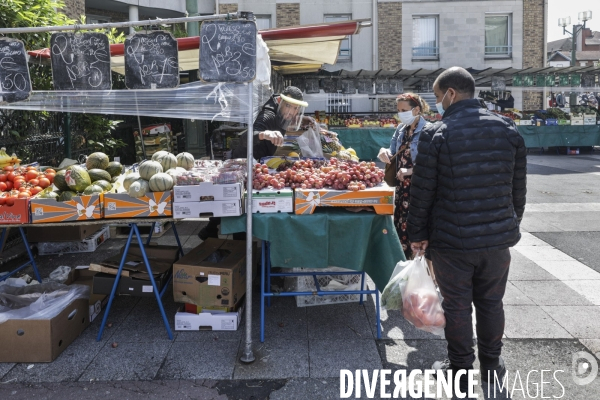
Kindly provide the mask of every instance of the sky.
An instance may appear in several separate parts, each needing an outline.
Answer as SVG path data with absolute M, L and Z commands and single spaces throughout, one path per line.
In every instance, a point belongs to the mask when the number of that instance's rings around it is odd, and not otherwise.
M 548 9 L 547 42 L 571 37 L 567 34 L 563 35 L 563 29 L 558 26 L 558 19 L 561 18 L 571 17 L 571 26 L 567 27 L 567 30 L 572 31 L 572 25 L 578 23 L 577 17 L 579 12 L 590 10 L 592 11 L 592 20 L 586 23 L 586 28 L 590 28 L 594 31 L 600 31 L 600 0 L 548 0 Z

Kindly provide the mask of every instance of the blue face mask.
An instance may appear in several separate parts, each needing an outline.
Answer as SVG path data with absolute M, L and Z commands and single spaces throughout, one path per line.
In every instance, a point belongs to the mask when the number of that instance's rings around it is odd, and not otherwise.
M 436 108 L 438 112 L 442 117 L 445 111 L 445 110 L 443 106 L 443 99 L 444 101 L 446 94 L 447 96 L 448 91 L 447 90 L 443 97 L 441 102 L 437 103 L 436 104 Z M 451 104 L 449 105 L 452 105 L 452 101 Z

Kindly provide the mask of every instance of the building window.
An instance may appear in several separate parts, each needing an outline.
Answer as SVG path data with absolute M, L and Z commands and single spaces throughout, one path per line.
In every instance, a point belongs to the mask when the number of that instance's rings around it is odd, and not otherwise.
M 111 18 L 109 17 L 96 15 L 92 15 L 88 14 L 87 16 L 86 14 L 86 23 L 91 24 L 96 24 L 109 23 L 111 22 Z
M 346 94 L 336 93 L 327 93 L 327 114 L 348 113 L 352 112 L 352 109 L 350 95 Z
M 512 34 L 511 15 L 503 14 L 487 14 L 485 18 L 485 55 L 487 58 L 500 57 L 511 57 L 512 53 Z
M 346 61 L 351 60 L 351 36 L 347 36 L 346 38 L 342 40 L 338 56 L 338 61 Z M 329 14 L 324 16 L 324 22 L 328 23 L 333 22 L 348 21 L 352 19 L 351 14 Z
M 269 29 L 271 28 L 271 15 L 255 15 L 256 21 L 257 30 L 259 31 Z
M 413 39 L 412 54 L 413 58 L 422 59 L 439 59 L 439 47 L 438 32 L 439 28 L 437 15 L 422 15 L 420 16 L 413 16 Z

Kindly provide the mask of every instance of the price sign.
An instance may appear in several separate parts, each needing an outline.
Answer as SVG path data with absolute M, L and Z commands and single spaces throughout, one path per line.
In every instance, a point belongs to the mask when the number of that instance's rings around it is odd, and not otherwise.
M 27 61 L 26 51 L 23 42 L 19 40 L 8 38 L 0 38 L 0 103 L 10 103 L 25 100 L 28 98 L 31 92 L 31 84 Z

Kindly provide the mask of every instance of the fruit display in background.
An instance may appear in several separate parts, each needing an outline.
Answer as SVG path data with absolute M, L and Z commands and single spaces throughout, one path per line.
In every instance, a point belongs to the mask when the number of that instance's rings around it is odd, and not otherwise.
M 155 174 L 163 172 L 162 166 L 159 162 L 155 161 L 145 161 L 140 164 L 139 169 L 139 173 L 141 178 L 145 179 L 147 181 Z
M 12 153 L 14 154 L 11 156 L 6 153 L 6 148 L 2 147 L 1 149 L 0 147 L 0 168 L 3 168 L 7 166 L 14 166 L 21 163 L 22 160 L 21 160 L 17 158 L 16 154 Z
M 10 205 L 15 203 L 10 199 L 21 198 L 29 198 L 43 191 L 51 185 L 55 176 L 55 171 L 50 168 L 43 172 L 40 172 L 37 167 L 33 166 L 21 167 L 16 168 L 11 165 L 5 166 L 0 174 L 0 193 L 1 191 L 0 205 Z
M 109 164 L 109 160 L 108 156 L 104 153 L 100 152 L 96 152 L 89 155 L 86 160 L 86 167 L 88 170 L 95 169 L 101 169 L 103 170 L 107 168 Z
M 186 169 L 184 170 L 189 170 L 193 168 L 194 166 L 194 157 L 191 153 L 183 152 L 178 154 L 177 154 L 176 158 L 177 162 L 177 167 L 180 167 Z

